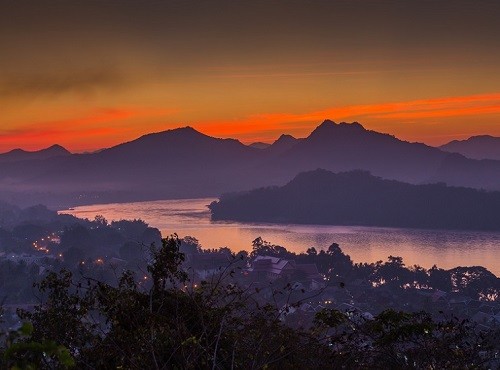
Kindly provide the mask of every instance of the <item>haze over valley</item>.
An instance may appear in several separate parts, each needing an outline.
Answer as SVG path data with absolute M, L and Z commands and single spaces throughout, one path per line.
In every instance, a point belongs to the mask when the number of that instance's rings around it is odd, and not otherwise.
M 456 153 L 450 153 L 419 143 L 406 142 L 388 134 L 367 130 L 359 123 L 336 123 L 327 119 L 301 140 L 285 134 L 265 149 L 245 145 L 234 139 L 220 139 L 203 134 L 190 127 L 180 128 L 146 135 L 129 142 L 88 154 L 71 154 L 57 145 L 39 152 L 11 152 L 0 155 L 0 187 L 3 200 L 25 205 L 43 203 L 58 208 L 84 204 L 178 198 L 215 197 L 227 192 L 249 190 L 256 187 L 285 184 L 299 173 L 320 168 L 335 172 L 358 170 L 368 171 L 375 176 L 415 184 L 429 184 L 441 182 L 451 186 L 459 186 L 490 190 L 500 190 L 500 161 L 471 159 Z

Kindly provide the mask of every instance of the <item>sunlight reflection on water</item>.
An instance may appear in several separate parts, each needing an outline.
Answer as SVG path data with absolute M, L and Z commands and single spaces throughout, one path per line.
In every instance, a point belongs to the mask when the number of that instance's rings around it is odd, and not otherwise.
M 444 268 L 463 266 L 482 265 L 500 277 L 500 259 L 497 254 L 500 250 L 500 233 L 494 232 L 426 230 L 348 226 L 255 224 L 228 222 L 211 222 L 210 213 L 206 206 L 215 199 L 210 198 L 198 199 L 169 200 L 116 204 L 105 204 L 77 207 L 72 210 L 61 211 L 78 217 L 92 219 L 97 215 L 103 215 L 108 221 L 124 219 L 140 219 L 161 230 L 163 237 L 175 232 L 181 237 L 188 235 L 196 237 L 205 248 L 212 248 L 226 246 L 234 250 L 251 250 L 251 242 L 258 236 L 275 244 L 279 244 L 294 252 L 304 251 L 309 247 L 326 248 L 335 241 L 356 262 L 373 262 L 386 259 L 390 255 L 402 256 L 407 265 L 417 264 L 427 268 L 435 264 Z

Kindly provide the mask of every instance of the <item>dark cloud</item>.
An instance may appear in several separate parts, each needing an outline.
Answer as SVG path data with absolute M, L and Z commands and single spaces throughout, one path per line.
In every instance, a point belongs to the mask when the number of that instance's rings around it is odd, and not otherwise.
M 370 61 L 383 59 L 412 61 L 417 57 L 426 56 L 425 64 L 450 65 L 449 61 L 469 55 L 477 59 L 465 66 L 475 68 L 478 61 L 496 68 L 500 55 L 499 31 L 500 1 L 490 0 L 417 1 L 385 0 L 214 0 L 206 1 L 158 0 L 0 0 L 0 72 L 34 71 L 55 66 L 60 70 L 84 68 L 102 63 L 115 64 L 143 75 L 150 73 L 154 68 L 158 73 L 169 72 L 178 75 L 193 73 L 201 66 L 275 63 L 325 60 L 326 52 L 329 60 Z
M 126 84 L 126 80 L 122 74 L 116 70 L 108 69 L 71 71 L 65 72 L 37 74 L 17 74 L 0 78 L 0 97 L 8 98 L 31 97 L 57 95 L 70 93 L 87 95 L 92 94 L 100 90 L 111 90 L 123 88 Z

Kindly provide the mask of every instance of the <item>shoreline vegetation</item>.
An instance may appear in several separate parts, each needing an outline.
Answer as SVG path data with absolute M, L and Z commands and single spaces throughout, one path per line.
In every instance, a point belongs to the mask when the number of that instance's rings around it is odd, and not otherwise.
M 337 173 L 319 169 L 318 170 L 301 173 L 285 185 L 254 189 L 249 191 L 225 194 L 209 205 L 212 221 L 227 221 L 328 225 L 390 227 L 424 229 L 500 231 L 500 192 L 496 192 L 457 187 L 451 187 L 444 184 L 432 184 L 414 185 L 391 180 L 385 180 L 364 171 L 356 171 Z

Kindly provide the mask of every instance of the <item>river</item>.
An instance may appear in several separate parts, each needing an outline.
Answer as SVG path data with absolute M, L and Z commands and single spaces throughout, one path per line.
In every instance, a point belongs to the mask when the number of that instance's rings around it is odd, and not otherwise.
M 215 199 L 197 199 L 169 200 L 83 206 L 60 212 L 72 214 L 78 217 L 92 219 L 97 215 L 103 215 L 108 221 L 124 219 L 142 219 L 151 226 L 160 229 L 163 236 L 176 233 L 181 237 L 189 235 L 198 239 L 204 248 L 213 248 L 226 246 L 235 251 L 242 250 L 251 250 L 251 241 L 260 236 L 271 243 L 281 245 L 294 252 L 301 252 L 312 246 L 318 249 L 326 248 L 335 241 L 356 262 L 373 262 L 385 259 L 390 255 L 403 257 L 405 264 L 409 266 L 416 264 L 429 269 L 434 263 L 439 267 L 446 268 L 479 265 L 487 268 L 500 277 L 500 232 L 432 230 L 347 226 L 255 224 L 230 222 L 211 222 L 210 213 L 206 206 Z

